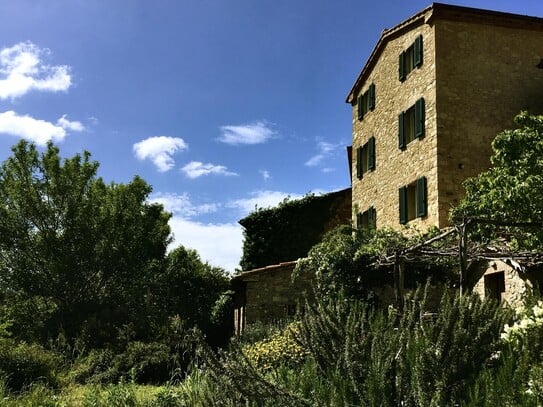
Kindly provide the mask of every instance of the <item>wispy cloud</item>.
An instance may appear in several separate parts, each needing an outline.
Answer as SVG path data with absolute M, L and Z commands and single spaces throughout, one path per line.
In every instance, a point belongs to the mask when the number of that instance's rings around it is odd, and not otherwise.
M 60 142 L 67 136 L 68 131 L 75 132 L 84 131 L 84 126 L 79 122 L 72 122 L 67 120 L 65 115 L 60 118 L 56 124 L 43 120 L 34 118 L 27 115 L 22 116 L 13 111 L 7 111 L 0 114 L 0 133 L 23 138 L 33 142 L 40 146 L 44 146 L 49 141 Z
M 16 98 L 20 97 L 33 90 L 51 92 L 67 91 L 71 85 L 70 67 L 63 65 L 51 66 L 44 63 L 43 58 L 50 54 L 50 50 L 40 48 L 31 42 L 22 42 L 0 50 L 0 99 Z
M 259 172 L 262 176 L 264 180 L 265 181 L 269 181 L 267 180 L 271 179 L 271 175 L 269 171 L 267 170 L 260 170 Z
M 175 164 L 172 155 L 178 151 L 182 151 L 188 149 L 188 146 L 182 138 L 169 137 L 165 136 L 154 136 L 141 141 L 133 145 L 133 150 L 136 157 L 140 160 L 144 160 L 148 159 L 152 161 L 160 172 L 165 172 L 173 168 Z
M 302 195 L 276 191 L 258 190 L 251 193 L 249 198 L 244 198 L 231 201 L 226 206 L 239 209 L 243 216 L 253 211 L 258 208 L 269 208 L 277 205 L 286 198 L 297 199 L 302 197 Z
M 275 131 L 270 128 L 266 122 L 262 121 L 259 121 L 254 123 L 242 125 L 225 125 L 220 128 L 222 133 L 218 140 L 221 142 L 232 145 L 251 145 L 264 143 L 275 135 Z
M 59 126 L 66 130 L 71 131 L 80 132 L 84 130 L 85 130 L 85 128 L 81 122 L 77 121 L 70 121 L 65 117 L 68 115 L 63 115 L 62 117 L 58 119 L 57 124 Z
M 192 161 L 180 169 L 188 178 L 194 179 L 203 176 L 212 174 L 216 175 L 229 176 L 235 176 L 239 174 L 232 172 L 228 171 L 227 167 L 220 165 L 216 165 L 209 163 L 204 163 L 196 161 Z
M 152 195 L 149 200 L 150 202 L 154 202 L 162 204 L 166 210 L 177 216 L 180 216 L 184 218 L 190 218 L 192 217 L 215 212 L 219 209 L 220 205 L 216 203 L 196 205 L 192 203 L 188 194 L 186 193 L 181 194 L 169 193 L 160 193 L 160 192 Z
M 323 141 L 319 141 L 317 144 L 318 153 L 305 162 L 305 165 L 309 167 L 315 167 L 320 165 L 326 160 L 334 155 L 340 150 L 341 144 L 335 144 Z

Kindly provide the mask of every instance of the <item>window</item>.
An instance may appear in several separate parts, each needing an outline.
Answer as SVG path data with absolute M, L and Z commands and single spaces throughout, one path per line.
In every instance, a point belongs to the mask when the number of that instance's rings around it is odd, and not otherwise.
M 373 171 L 375 168 L 375 137 L 371 137 L 363 146 L 357 148 L 357 176 L 359 179 L 363 177 L 363 174 L 371 170 Z
M 376 211 L 374 207 L 370 207 L 369 209 L 364 212 L 360 213 L 357 214 L 357 225 L 356 225 L 358 229 L 375 229 L 376 225 Z
M 427 183 L 425 177 L 421 177 L 417 181 L 406 186 L 401 187 L 399 190 L 399 207 L 400 223 L 404 224 L 418 217 L 423 217 L 427 215 Z
M 407 145 L 416 138 L 423 138 L 425 131 L 425 108 L 424 99 L 420 98 L 410 109 L 399 114 L 399 124 L 398 129 L 399 149 L 405 149 Z
M 496 300 L 500 302 L 502 298 L 502 293 L 505 293 L 505 281 L 504 272 L 498 272 L 496 273 L 488 274 L 484 276 L 484 280 L 485 292 L 488 297 Z
M 358 96 L 357 101 L 358 116 L 358 120 L 363 120 L 365 114 L 369 112 L 374 110 L 375 106 L 375 85 L 371 84 L 366 92 Z
M 421 66 L 423 60 L 422 35 L 419 35 L 413 44 L 399 55 L 399 80 L 403 82 L 411 71 Z

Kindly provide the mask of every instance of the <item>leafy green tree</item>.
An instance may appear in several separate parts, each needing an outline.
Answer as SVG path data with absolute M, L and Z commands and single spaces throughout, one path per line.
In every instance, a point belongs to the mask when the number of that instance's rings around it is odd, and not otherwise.
M 226 321 L 212 321 L 212 315 L 218 312 L 216 304 L 219 300 L 224 301 L 221 296 L 229 289 L 229 279 L 224 269 L 212 266 L 207 263 L 202 262 L 196 251 L 180 246 L 168 253 L 165 260 L 164 272 L 158 276 L 154 284 L 156 288 L 157 300 L 160 304 L 160 313 L 163 317 L 179 315 L 189 327 L 196 325 L 210 336 L 215 333 L 214 328 L 221 326 L 223 322 L 229 323 L 233 322 L 233 316 L 225 315 Z M 213 341 L 217 338 L 209 338 Z
M 465 181 L 464 185 L 466 192 L 465 197 L 451 213 L 452 219 L 460 219 L 464 217 L 482 217 L 502 221 L 513 221 L 518 222 L 541 221 L 543 217 L 543 115 L 531 115 L 526 112 L 522 112 L 514 118 L 514 122 L 517 128 L 499 133 L 492 143 L 493 153 L 491 157 L 492 167 L 487 171 Z M 531 232 L 509 229 L 513 241 L 520 246 L 530 248 L 540 246 L 543 241 L 543 232 Z M 479 228 L 480 236 L 487 238 L 496 236 L 489 229 Z
M 55 337 L 62 331 L 70 341 L 83 331 L 92 342 L 110 341 L 122 325 L 133 324 L 145 333 L 150 299 L 148 285 L 159 268 L 170 239 L 169 216 L 160 205 L 146 203 L 152 188 L 138 176 L 127 184 L 107 184 L 97 177 L 98 163 L 91 160 L 88 151 L 62 161 L 57 147 L 50 143 L 41 155 L 34 145 L 22 141 L 13 148 L 13 155 L 0 166 L 0 286 L 4 308 L 14 321 L 13 329 L 23 338 L 32 339 Z

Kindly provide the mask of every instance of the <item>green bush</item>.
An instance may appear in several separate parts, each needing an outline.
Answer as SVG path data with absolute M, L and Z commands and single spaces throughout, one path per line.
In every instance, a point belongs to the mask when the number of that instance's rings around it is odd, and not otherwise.
M 138 383 L 163 383 L 169 379 L 172 368 L 172 356 L 167 345 L 155 342 L 147 343 L 134 341 L 136 342 L 129 342 L 124 352 L 117 354 L 108 349 L 101 349 L 93 350 L 86 356 L 77 361 L 72 371 L 73 379 L 79 383 L 110 384 L 125 380 L 134 381 Z
M 61 365 L 62 360 L 59 356 L 51 352 L 36 344 L 30 344 L 23 342 L 17 343 L 10 339 L 2 339 L 0 342 L 0 374 L 6 378 L 6 384 L 9 391 L 20 391 L 26 386 L 39 382 L 54 387 L 58 385 L 57 376 L 57 372 Z

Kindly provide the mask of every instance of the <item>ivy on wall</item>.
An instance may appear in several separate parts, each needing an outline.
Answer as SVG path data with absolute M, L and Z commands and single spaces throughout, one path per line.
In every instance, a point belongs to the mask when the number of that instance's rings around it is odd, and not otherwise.
M 291 200 L 287 198 L 276 207 L 264 209 L 259 208 L 238 222 L 244 227 L 243 253 L 240 264 L 243 271 L 254 269 L 297 259 L 306 256 L 312 246 L 319 242 L 325 232 L 340 224 L 351 224 L 351 214 L 350 205 L 351 197 L 350 188 L 320 196 L 309 194 L 298 200 Z

